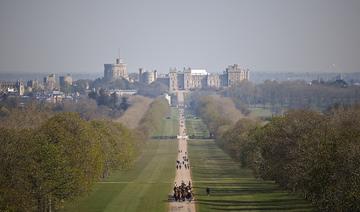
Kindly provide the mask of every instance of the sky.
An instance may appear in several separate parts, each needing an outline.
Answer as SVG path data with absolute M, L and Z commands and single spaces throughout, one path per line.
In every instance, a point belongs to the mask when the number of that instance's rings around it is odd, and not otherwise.
M 86 72 L 91 73 L 103 72 L 103 63 L 113 63 L 120 49 L 120 55 L 128 65 L 128 72 L 136 72 L 141 67 L 147 70 L 155 69 L 164 74 L 172 67 L 180 69 L 184 67 L 203 68 L 213 73 L 222 71 L 230 64 L 238 64 L 253 71 L 284 72 L 360 72 L 360 0 L 127 0 L 60 0 L 0 0 L 0 73 L 30 72 L 45 73 L 67 72 L 72 73 Z

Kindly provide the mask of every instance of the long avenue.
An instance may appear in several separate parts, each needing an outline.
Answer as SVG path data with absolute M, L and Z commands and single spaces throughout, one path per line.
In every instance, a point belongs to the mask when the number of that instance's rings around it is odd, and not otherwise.
M 177 94 L 179 114 L 179 124 L 178 147 L 178 156 L 177 160 L 182 162 L 184 157 L 188 158 L 187 149 L 187 141 L 185 121 L 184 106 L 184 93 L 178 90 Z M 189 202 L 189 201 L 180 202 L 176 202 L 174 201 L 170 203 L 169 211 L 171 212 L 178 211 L 195 212 L 196 211 L 195 206 L 195 202 L 193 201 Z M 192 182 L 190 168 L 188 169 L 182 168 L 180 169 L 176 169 L 175 184 L 178 185 L 182 185 L 180 184 L 184 182 L 187 183 Z

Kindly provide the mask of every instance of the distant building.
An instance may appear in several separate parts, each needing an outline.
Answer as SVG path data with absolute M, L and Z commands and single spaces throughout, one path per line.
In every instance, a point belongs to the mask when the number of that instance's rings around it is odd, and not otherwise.
M 124 79 L 129 80 L 127 69 L 127 65 L 125 64 L 121 58 L 117 58 L 115 64 L 104 64 L 104 79 L 107 81 L 111 81 L 119 79 Z
M 240 68 L 239 64 L 235 64 L 227 67 L 223 74 L 212 74 L 208 73 L 205 69 L 190 69 L 192 68 L 184 69 L 182 72 L 175 69 L 170 69 L 168 76 L 169 80 L 169 91 L 172 92 L 178 90 L 188 90 L 206 88 L 214 88 L 229 87 L 234 85 L 244 80 L 249 80 L 249 70 Z
M 169 94 L 165 93 L 164 92 L 164 96 L 167 101 L 170 106 L 171 104 L 171 96 Z
M 186 78 L 185 76 L 186 82 L 186 86 L 184 86 L 185 90 L 194 89 L 203 88 L 207 87 L 207 78 L 209 74 L 205 69 L 192 69 L 189 68 L 183 72 L 186 73 Z
M 51 94 L 49 98 L 47 98 L 47 101 L 53 103 L 61 103 L 65 98 L 65 96 L 63 92 L 59 91 L 53 91 L 49 94 Z
M 169 75 L 167 74 L 163 75 L 165 74 L 162 75 L 158 74 L 156 80 L 156 81 L 168 86 L 169 86 Z
M 137 90 L 124 90 L 116 89 L 112 89 L 110 90 L 106 90 L 106 95 L 110 96 L 112 94 L 116 94 L 118 96 L 128 96 L 135 95 L 137 92 Z
M 227 86 L 232 86 L 244 80 L 249 80 L 249 70 L 247 69 L 243 69 L 237 64 L 233 64 L 235 65 L 229 65 L 224 74 L 226 75 L 227 83 L 226 87 Z
M 45 90 L 51 91 L 55 89 L 56 89 L 56 81 L 55 74 L 51 74 L 47 76 L 45 76 L 43 81 Z
M 67 93 L 69 92 L 69 88 L 72 86 L 73 82 L 72 78 L 70 74 L 65 75 L 67 76 L 60 76 L 59 78 L 60 90 Z
M 134 82 L 139 81 L 139 74 L 137 73 L 130 73 L 128 74 L 129 82 L 133 83 Z
M 33 89 L 31 90 L 38 89 L 43 89 L 43 85 L 37 80 L 28 80 L 27 83 L 26 87 L 27 85 L 27 87 Z
M 24 93 L 25 89 L 23 81 L 17 80 L 19 81 L 14 82 L 4 81 L 0 81 L 0 92 L 3 93 L 18 95 L 22 96 Z
M 221 79 L 221 75 L 217 74 L 209 74 L 207 77 L 207 87 L 212 88 L 220 88 L 222 86 Z
M 73 84 L 73 82 L 72 78 L 70 74 L 65 75 L 67 76 L 60 76 L 59 79 L 60 86 L 71 85 Z
M 169 91 L 171 92 L 175 91 L 179 89 L 178 82 L 178 74 L 176 69 L 170 69 L 169 74 Z
M 184 69 L 183 72 L 179 71 L 175 69 L 170 69 L 169 74 L 169 91 L 172 92 L 178 90 L 187 90 L 207 87 L 207 78 L 209 74 L 205 69 L 195 69 L 187 68 L 189 69 Z
M 138 74 L 139 80 L 139 82 L 142 83 L 147 84 L 151 84 L 152 82 L 156 81 L 157 77 L 157 72 L 156 70 L 150 71 L 143 71 L 143 70 L 141 67 L 139 70 L 139 76 Z

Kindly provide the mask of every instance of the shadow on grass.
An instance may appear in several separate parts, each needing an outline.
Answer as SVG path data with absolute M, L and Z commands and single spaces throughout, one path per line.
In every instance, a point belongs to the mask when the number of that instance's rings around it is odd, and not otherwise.
M 206 205 L 213 209 L 220 210 L 276 210 L 296 210 L 311 211 L 312 207 L 302 200 L 297 199 L 275 200 L 252 201 L 220 200 L 207 200 L 197 199 L 196 203 L 202 205 Z
M 226 211 L 230 210 L 241 211 L 259 210 L 264 211 L 290 211 L 294 210 L 299 211 L 312 211 L 314 210 L 313 206 L 306 201 L 294 195 L 290 196 L 276 196 L 276 195 L 272 198 L 269 197 L 265 198 L 258 198 L 255 200 L 246 200 L 247 198 L 242 198 L 241 195 L 259 194 L 259 191 L 255 190 L 251 192 L 242 193 L 238 193 L 238 191 L 230 190 L 230 189 L 224 193 L 216 193 L 219 191 L 214 189 L 215 191 L 212 190 L 210 197 L 205 194 L 195 194 L 196 198 L 196 202 L 201 208 L 201 205 L 213 210 L 221 210 Z M 234 196 L 235 198 L 229 200 L 223 199 L 225 196 L 229 197 Z M 261 191 L 266 195 L 271 195 L 271 192 Z
M 190 156 L 193 165 L 192 176 L 193 174 L 196 203 L 201 211 L 291 211 L 315 211 L 310 202 L 306 201 L 300 195 L 289 193 L 285 191 L 272 181 L 265 181 L 254 178 L 251 170 L 240 167 L 239 163 L 233 160 L 225 153 L 220 149 L 216 145 L 213 141 L 192 141 L 189 146 L 190 148 Z M 210 197 L 206 193 L 206 188 L 210 188 Z

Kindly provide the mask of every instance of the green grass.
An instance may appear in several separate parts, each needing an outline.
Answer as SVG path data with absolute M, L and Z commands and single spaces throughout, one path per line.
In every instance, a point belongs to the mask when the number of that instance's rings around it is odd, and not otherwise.
M 177 155 L 177 142 L 169 140 L 163 140 L 161 141 L 149 141 L 144 149 L 143 155 L 139 158 L 131 169 L 122 171 L 115 172 L 103 182 L 97 183 L 94 187 L 92 192 L 88 195 L 67 203 L 62 211 L 90 212 L 111 211 L 168 211 L 167 195 L 171 190 L 175 176 L 174 162 Z
M 195 195 L 197 207 L 197 211 L 278 211 L 313 211 L 312 206 L 306 201 L 297 195 L 288 193 L 279 188 L 274 182 L 255 179 L 250 170 L 241 168 L 225 153 L 211 140 L 194 140 L 189 142 L 189 157 L 191 161 L 193 183 L 195 190 Z M 208 186 L 211 191 L 211 195 L 207 196 L 205 190 Z
M 186 123 L 187 135 L 191 137 L 191 136 L 202 137 L 209 137 L 209 132 L 206 126 L 201 119 L 199 119 L 194 117 L 190 118 L 190 117 L 186 119 Z
M 169 116 L 162 118 L 161 123 L 161 128 L 157 131 L 152 134 L 152 136 L 176 136 L 178 135 L 179 127 L 179 118 L 178 120 L 179 114 L 178 109 L 174 107 L 169 108 L 171 109 Z

